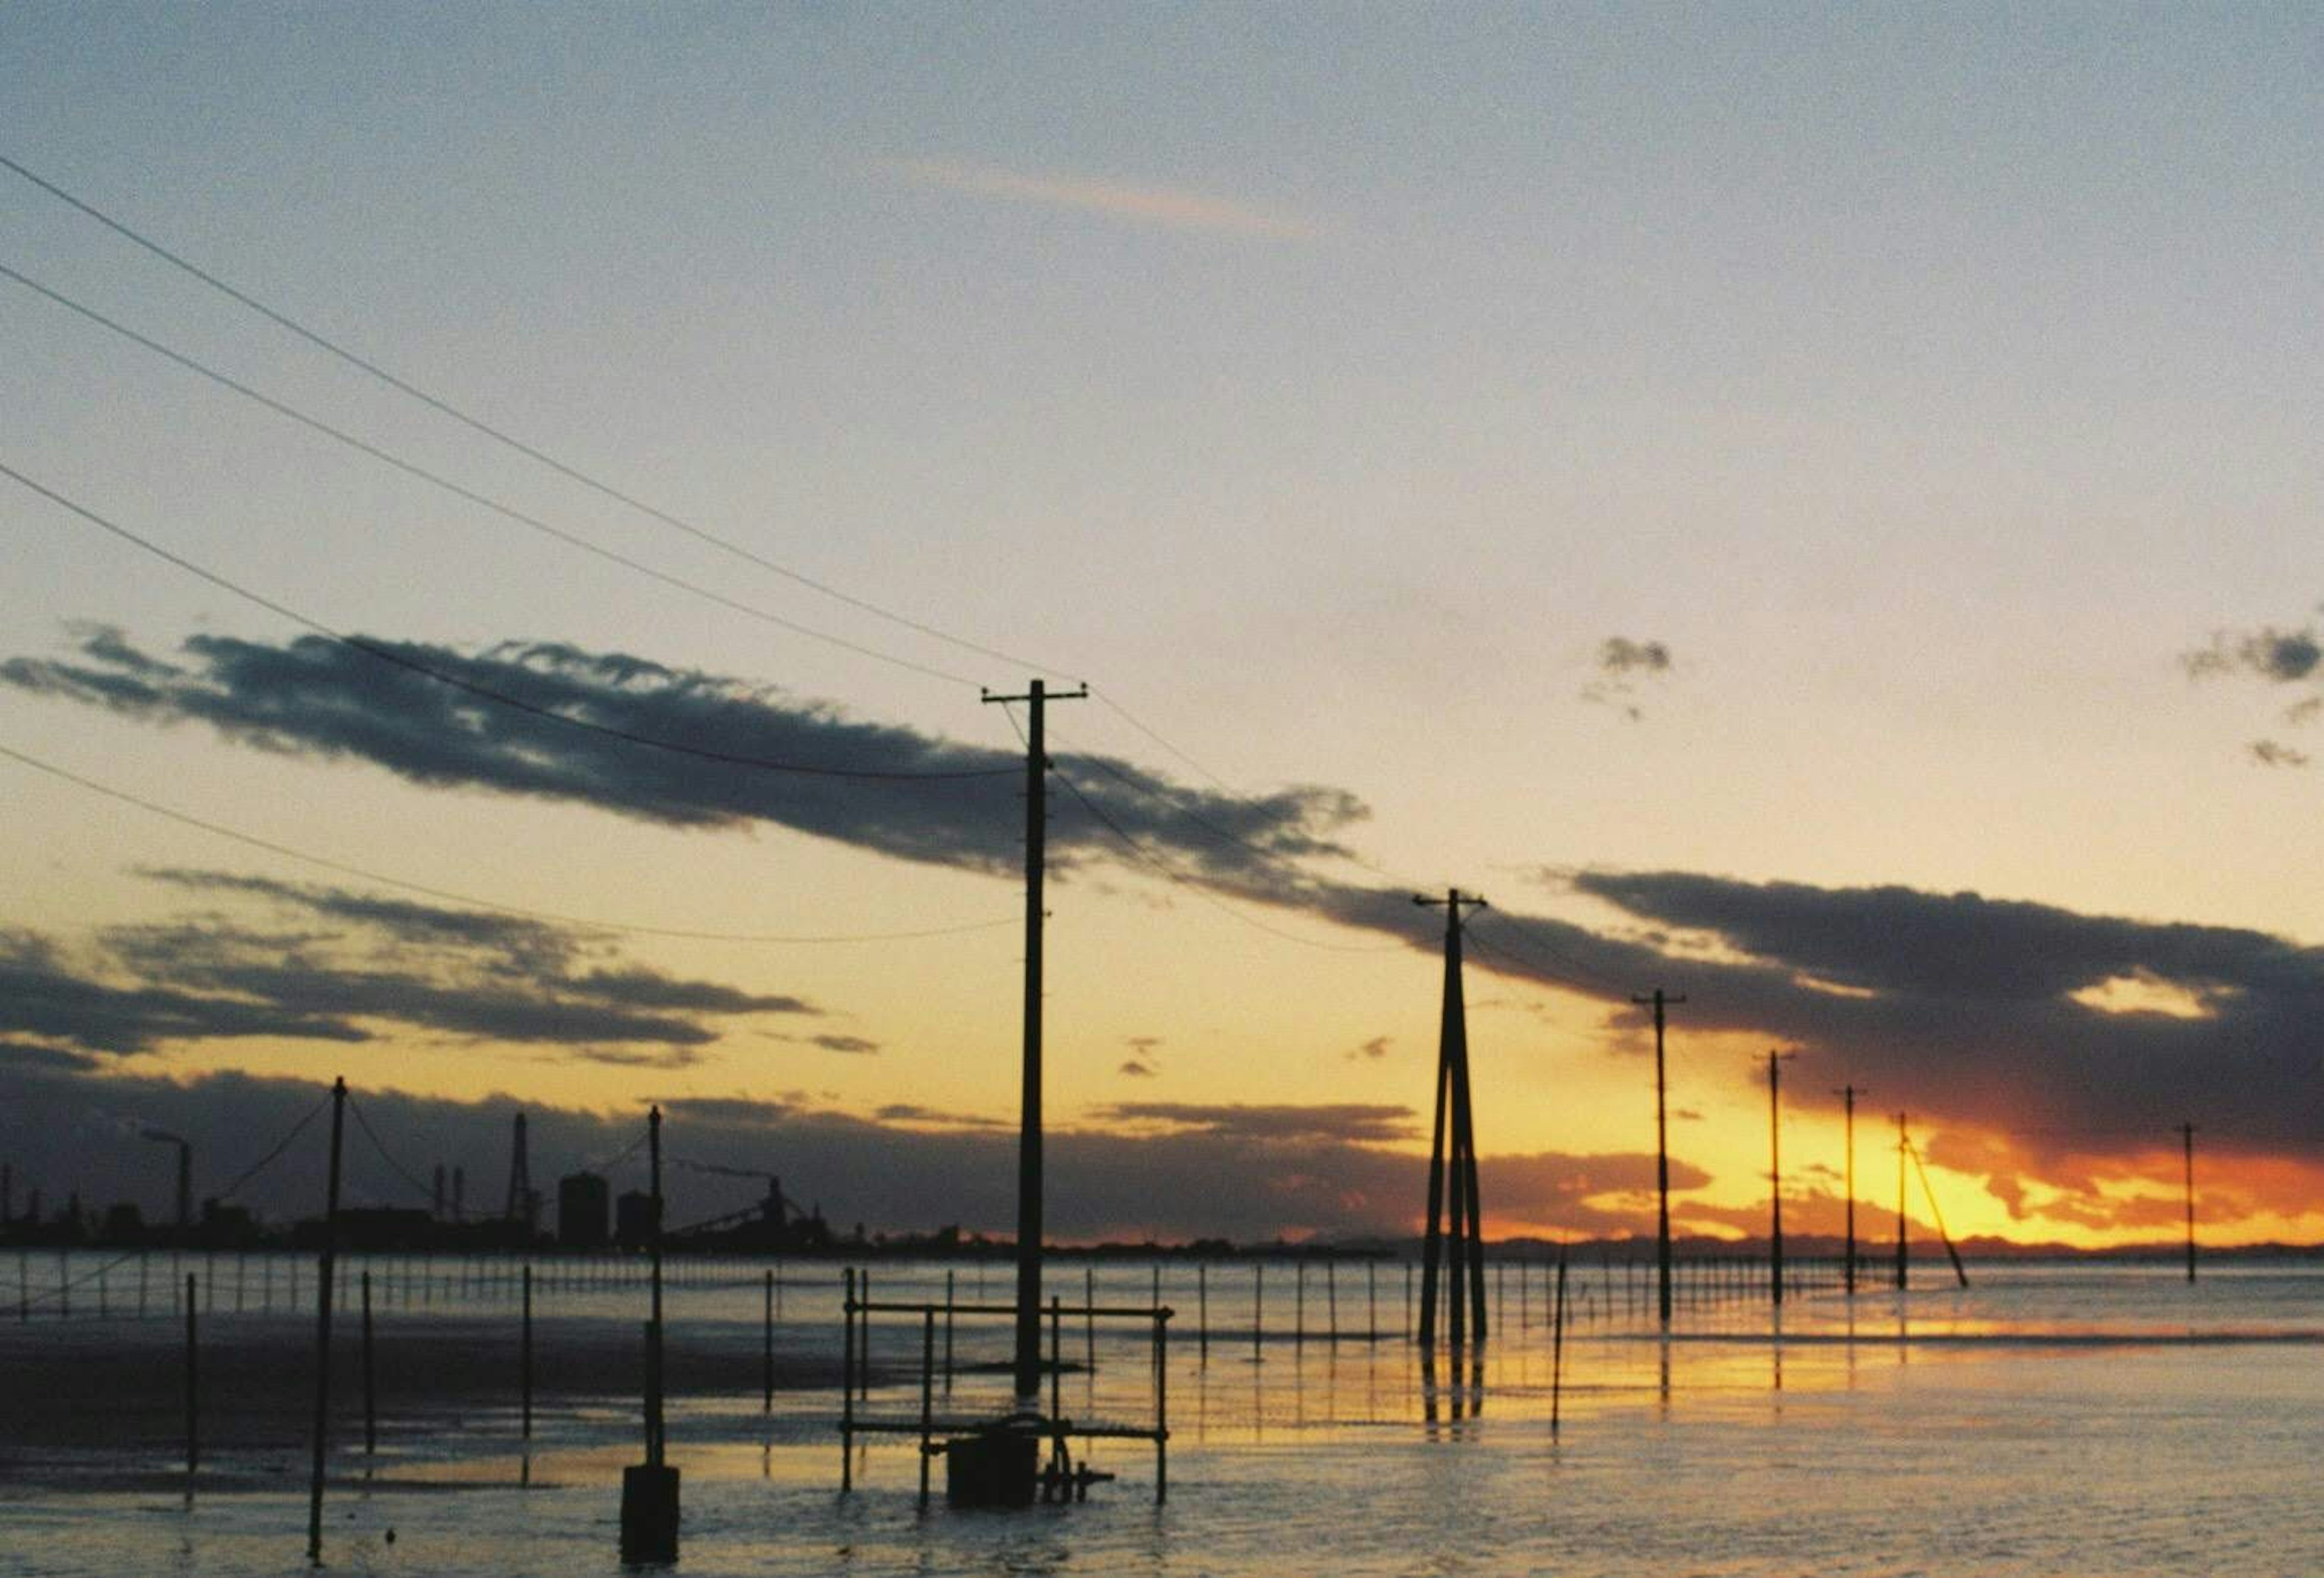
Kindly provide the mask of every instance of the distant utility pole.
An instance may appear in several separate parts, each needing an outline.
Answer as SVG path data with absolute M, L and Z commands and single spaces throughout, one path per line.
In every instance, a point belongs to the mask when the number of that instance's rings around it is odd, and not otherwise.
M 1908 1278 L 1907 1264 L 1906 1191 L 1909 1147 L 1907 1137 L 1907 1114 L 1900 1111 L 1896 1116 L 1897 1127 L 1898 1181 L 1895 1266 L 1895 1287 L 1899 1291 L 1906 1290 Z
M 1050 765 L 1045 748 L 1045 703 L 1086 697 L 1086 687 L 1050 696 L 1042 680 L 1033 679 L 1024 696 L 982 695 L 985 704 L 1027 702 L 1026 930 L 1017 1257 L 1018 1279 L 1013 1365 L 1014 1393 L 1020 1411 L 1038 1412 L 1041 1380 L 1040 1329 L 1043 1214 L 1042 1024 L 1043 897 L 1046 844 L 1046 776 Z
M 2186 1279 L 2191 1286 L 2197 1279 L 2193 1163 L 2193 1137 L 2196 1127 L 2190 1122 L 2181 1124 L 2184 1148 L 2185 1220 L 2186 1227 Z
M 1857 1290 L 1857 1262 L 1855 1156 L 1853 1139 L 1853 1112 L 1856 1096 L 1867 1093 L 1849 1084 L 1843 1088 L 1845 1121 L 1844 1125 L 1845 1140 L 1844 1186 L 1846 1195 L 1846 1238 L 1844 1265 L 1844 1292 L 1852 1297 Z
M 1770 1094 L 1771 1150 L 1771 1289 L 1773 1304 L 1779 1307 L 1784 1302 L 1784 1254 L 1781 1203 L 1782 1177 L 1780 1152 L 1779 1065 L 1796 1054 L 1770 1049 L 1766 1056 Z
M 1666 1332 L 1672 1322 L 1672 1246 L 1669 1213 L 1669 1176 L 1666 1137 L 1665 1040 L 1666 1006 L 1686 1003 L 1685 995 L 1668 996 L 1658 987 L 1648 996 L 1633 996 L 1632 1002 L 1642 1007 L 1650 1004 L 1654 1010 L 1655 1050 L 1655 1120 L 1657 1151 L 1658 1225 L 1658 1303 L 1660 1324 Z
M 1450 1278 L 1447 1297 L 1451 1346 L 1456 1354 L 1463 1349 L 1468 1326 L 1480 1344 L 1487 1334 L 1481 1211 L 1475 1152 L 1462 978 L 1461 910 L 1486 907 L 1486 900 L 1453 889 L 1442 900 L 1415 897 L 1416 905 L 1446 908 L 1445 963 L 1425 1229 L 1419 1339 L 1424 1353 L 1434 1353 L 1440 1252 Z M 1449 1232 L 1452 1242 L 1447 1250 L 1443 1235 Z M 1451 1149 L 1445 1149 L 1449 1117 Z

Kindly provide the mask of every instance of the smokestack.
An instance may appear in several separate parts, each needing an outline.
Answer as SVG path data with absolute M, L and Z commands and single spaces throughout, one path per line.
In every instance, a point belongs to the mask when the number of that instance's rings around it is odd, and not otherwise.
M 152 1142 L 176 1145 L 179 1149 L 176 1190 L 176 1223 L 180 1232 L 189 1227 L 193 1220 L 190 1160 L 190 1144 L 185 1138 L 150 1124 L 139 1123 L 136 1130 L 140 1138 Z

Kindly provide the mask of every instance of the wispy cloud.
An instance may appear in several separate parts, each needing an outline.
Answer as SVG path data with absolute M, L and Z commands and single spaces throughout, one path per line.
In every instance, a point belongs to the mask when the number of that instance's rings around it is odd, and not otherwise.
M 1148 185 L 1050 171 L 1021 171 L 988 164 L 927 159 L 883 159 L 872 161 L 872 167 L 891 179 L 919 186 L 1097 214 L 1129 223 L 1174 230 L 1233 234 L 1284 239 L 1311 239 L 1321 232 L 1313 221 L 1180 188 Z

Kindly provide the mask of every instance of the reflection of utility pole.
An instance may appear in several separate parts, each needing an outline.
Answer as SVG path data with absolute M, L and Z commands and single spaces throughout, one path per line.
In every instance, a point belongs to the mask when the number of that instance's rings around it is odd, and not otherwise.
M 1856 1203 L 1853 1133 L 1853 1110 L 1856 1097 L 1865 1092 L 1850 1084 L 1843 1087 L 1846 1146 L 1844 1167 L 1846 1201 L 1846 1241 L 1844 1263 L 1844 1291 L 1851 1297 L 1857 1291 Z
M 2186 1278 L 2190 1285 L 2195 1282 L 2197 1275 L 2195 1233 L 2195 1212 L 2193 1170 L 2193 1140 L 2194 1127 L 2190 1121 L 2181 1125 L 2184 1145 L 2185 1222 L 2186 1225 Z
M 1461 908 L 1482 908 L 1487 901 L 1452 888 L 1443 900 L 1415 897 L 1416 905 L 1446 907 L 1445 965 L 1427 1205 L 1419 1340 L 1425 1353 L 1433 1353 L 1440 1249 L 1449 1280 L 1447 1297 L 1451 1345 L 1456 1354 L 1462 1350 L 1469 1324 L 1480 1344 L 1487 1334 L 1480 1204 L 1475 1152 L 1462 978 Z M 1440 1206 L 1443 1208 L 1444 1232 L 1439 1228 Z M 1450 1233 L 1450 1248 L 1443 1248 L 1443 1233 Z
M 1782 1177 L 1780 1155 L 1779 1064 L 1796 1055 L 1772 1049 L 1766 1054 L 1770 1094 L 1771 1147 L 1771 1289 L 1773 1305 L 1780 1306 L 1784 1301 L 1784 1257 L 1781 1203 Z
M 1008 697 L 982 693 L 985 703 L 1028 703 L 1027 739 L 1026 922 L 1017 1259 L 1018 1281 L 1013 1363 L 1014 1391 L 1020 1411 L 1038 1412 L 1040 1386 L 1040 1304 L 1042 1272 L 1043 1182 L 1042 1062 L 1043 895 L 1046 843 L 1046 776 L 1050 765 L 1045 749 L 1045 704 L 1049 699 L 1078 699 L 1087 697 L 1086 687 L 1049 697 L 1042 680 L 1033 679 L 1025 696 Z
M 1907 1263 L 1907 1227 L 1906 1223 L 1908 1144 L 1906 1137 L 1907 1114 L 1900 1111 L 1896 1116 L 1898 1137 L 1897 1141 L 1898 1168 L 1897 1215 L 1895 1261 L 1895 1287 L 1900 1291 L 1906 1290 L 1908 1278 Z
M 1660 1324 L 1666 1332 L 1672 1321 L 1672 1245 L 1669 1213 L 1669 1177 L 1666 1138 L 1665 1048 L 1665 1007 L 1686 1002 L 1685 995 L 1667 996 L 1659 987 L 1648 997 L 1633 995 L 1632 1003 L 1641 1006 L 1651 1004 L 1654 1010 L 1655 1050 L 1655 1119 L 1657 1155 L 1658 1218 L 1658 1305 Z

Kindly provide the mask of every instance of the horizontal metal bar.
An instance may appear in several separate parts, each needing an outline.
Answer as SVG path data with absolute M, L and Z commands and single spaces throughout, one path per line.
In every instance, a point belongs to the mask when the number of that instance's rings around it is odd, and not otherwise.
M 1015 1305 L 868 1302 L 857 1301 L 845 1306 L 850 1312 L 920 1315 L 929 1312 L 970 1315 L 1015 1315 Z M 1176 1312 L 1170 1306 L 1058 1306 L 1054 1312 L 1063 1316 L 1136 1319 L 1148 1321 L 1173 1319 Z M 1050 1313 L 1050 1306 L 1044 1305 L 1043 1313 Z

